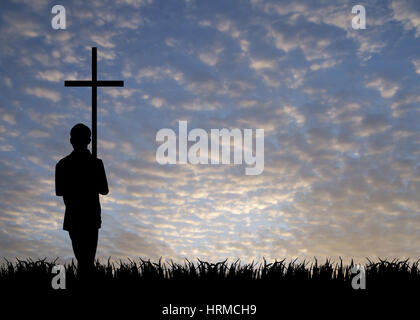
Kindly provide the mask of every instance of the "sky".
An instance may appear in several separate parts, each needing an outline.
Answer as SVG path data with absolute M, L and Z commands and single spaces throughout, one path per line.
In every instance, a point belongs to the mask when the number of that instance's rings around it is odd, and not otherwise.
M 104 258 L 189 259 L 242 261 L 302 258 L 335 259 L 420 258 L 420 107 L 420 2 L 404 0 L 380 1 L 284 1 L 242 0 L 224 1 L 172 0 L 60 1 L 66 9 L 66 30 L 54 30 L 51 25 L 53 1 L 44 0 L 0 2 L 0 257 L 58 257 L 69 260 L 73 255 L 68 233 L 62 229 L 64 206 L 62 198 L 55 196 L 54 175 L 57 161 L 70 153 L 69 130 L 79 121 L 91 126 L 91 92 L 89 88 L 65 88 L 64 80 L 91 79 L 91 47 L 98 47 L 98 80 L 124 80 L 125 88 L 98 88 L 98 156 L 104 161 L 111 194 L 101 197 L 102 219 L 97 256 Z M 201 128 L 209 132 L 213 128 L 265 129 L 264 172 L 257 176 L 244 175 L 244 165 L 200 165 L 186 164 L 160 165 L 156 160 L 156 133 L 164 127 L 178 131 L 178 121 L 188 120 L 188 128 Z M 366 9 L 366 29 L 352 29 L 352 6 L 361 3 Z

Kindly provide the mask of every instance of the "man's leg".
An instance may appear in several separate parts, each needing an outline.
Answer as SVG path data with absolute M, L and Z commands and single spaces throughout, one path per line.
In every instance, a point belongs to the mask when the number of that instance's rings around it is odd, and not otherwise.
M 85 236 L 87 236 L 86 247 L 87 261 L 89 268 L 93 273 L 94 269 L 94 266 L 96 253 L 97 249 L 98 239 L 98 230 L 99 229 L 95 228 L 91 230 L 89 230 L 89 233 Z
M 78 230 L 70 230 L 69 233 L 72 243 L 73 251 L 77 261 L 78 276 L 83 277 L 85 269 L 85 261 L 83 245 L 83 233 Z
M 74 230 L 70 232 L 69 231 L 72 242 L 73 250 L 76 258 L 78 262 L 78 273 L 80 278 L 85 279 L 91 276 L 94 270 L 94 264 L 97 247 L 98 239 L 98 228 L 92 229 Z

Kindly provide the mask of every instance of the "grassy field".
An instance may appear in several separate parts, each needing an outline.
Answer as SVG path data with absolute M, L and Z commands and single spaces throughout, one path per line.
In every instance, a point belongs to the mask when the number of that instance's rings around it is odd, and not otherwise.
M 92 316 L 98 317 L 98 311 L 106 317 L 111 309 L 119 313 L 135 314 L 139 319 L 191 319 L 187 317 L 162 315 L 162 310 L 168 306 L 191 306 L 205 310 L 208 306 L 221 305 L 255 305 L 258 310 L 257 315 L 198 315 L 193 319 L 280 319 L 286 310 L 292 310 L 295 314 L 311 316 L 315 311 L 324 310 L 331 311 L 338 308 L 347 314 L 360 315 L 361 309 L 371 308 L 371 315 L 377 316 L 378 309 L 384 311 L 395 304 L 396 298 L 401 299 L 407 297 L 417 299 L 420 286 L 420 271 L 418 261 L 400 260 L 389 260 L 367 261 L 364 265 L 366 280 L 366 290 L 352 288 L 352 279 L 356 274 L 352 273 L 353 263 L 346 265 L 341 262 L 326 261 L 322 263 L 316 261 L 280 261 L 243 264 L 239 261 L 229 262 L 227 260 L 215 263 L 200 261 L 193 262 L 186 260 L 182 263 L 144 260 L 140 259 L 101 264 L 97 261 L 95 273 L 87 283 L 79 280 L 75 263 L 65 264 L 66 290 L 54 290 L 50 284 L 55 275 L 51 272 L 57 262 L 45 259 L 35 261 L 27 260 L 5 261 L 0 267 L 0 290 L 9 297 L 2 301 L 4 306 L 12 306 L 7 301 L 19 302 L 20 306 L 33 305 L 42 315 L 54 305 L 67 312 L 74 312 L 80 317 L 80 306 L 90 311 Z M 21 307 L 13 310 L 24 311 Z M 34 309 L 28 309 L 31 315 Z
M 128 262 L 109 262 L 103 265 L 97 260 L 95 274 L 92 280 L 96 285 L 118 287 L 134 287 L 141 284 L 157 282 L 162 283 L 198 282 L 205 283 L 255 283 L 280 286 L 317 287 L 333 287 L 339 290 L 353 290 L 351 283 L 353 278 L 360 272 L 352 272 L 355 263 L 344 265 L 342 261 L 334 262 L 327 260 L 320 264 L 316 259 L 310 262 L 293 260 L 289 261 L 284 260 L 268 262 L 241 264 L 239 260 L 229 263 L 227 260 L 215 263 L 201 261 L 193 262 L 186 260 L 182 263 L 144 260 L 140 258 L 136 261 L 128 259 Z M 400 260 L 396 259 L 391 261 L 378 259 L 378 261 L 367 261 L 363 266 L 365 270 L 366 286 L 369 290 L 382 289 L 388 287 L 405 287 L 418 286 L 420 282 L 420 274 L 419 261 Z M 45 259 L 35 261 L 30 259 L 24 260 L 9 261 L 4 258 L 4 262 L 0 267 L 0 283 L 2 288 L 17 286 L 21 284 L 42 290 L 51 290 L 52 270 L 57 260 L 53 261 Z M 73 262 L 65 265 L 66 275 L 66 288 L 70 289 L 78 286 L 77 265 Z

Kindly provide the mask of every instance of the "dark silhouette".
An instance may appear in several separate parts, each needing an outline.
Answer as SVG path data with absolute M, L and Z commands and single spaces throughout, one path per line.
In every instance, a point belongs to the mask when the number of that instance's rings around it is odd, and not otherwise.
M 91 140 L 91 132 L 89 128 L 83 124 L 79 123 L 72 128 L 70 134 L 70 142 L 75 150 L 70 154 L 58 162 L 56 166 L 55 183 L 57 196 L 63 196 L 66 209 L 65 213 L 63 229 L 69 232 L 72 243 L 73 250 L 78 263 L 78 271 L 80 278 L 86 278 L 93 271 L 98 239 L 98 230 L 101 226 L 101 210 L 99 198 L 99 194 L 106 195 L 109 191 L 105 172 L 102 160 L 94 158 L 87 147 Z
M 97 80 L 97 48 L 92 46 L 92 73 L 91 80 L 66 80 L 64 84 L 68 87 L 92 87 L 92 133 L 87 126 L 78 123 L 71 131 L 71 140 L 74 150 L 71 154 L 60 161 L 56 167 L 56 195 L 63 196 L 66 207 L 64 225 L 63 229 L 69 231 L 75 256 L 78 261 L 78 271 L 81 276 L 93 270 L 98 238 L 98 230 L 101 225 L 101 212 L 99 198 L 99 194 L 108 194 L 108 187 L 105 172 L 102 161 L 97 158 L 97 87 L 124 87 L 124 81 L 114 80 Z M 86 147 L 91 141 L 92 134 L 92 155 Z

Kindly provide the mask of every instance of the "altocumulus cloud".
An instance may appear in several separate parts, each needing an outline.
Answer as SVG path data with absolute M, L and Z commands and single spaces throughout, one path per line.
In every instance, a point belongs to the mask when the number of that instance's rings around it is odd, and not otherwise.
M 129 256 L 208 259 L 241 258 L 245 260 L 288 257 L 338 257 L 362 259 L 366 257 L 419 257 L 420 226 L 419 107 L 419 26 L 420 8 L 417 1 L 367 1 L 367 30 L 351 30 L 351 1 L 331 2 L 325 5 L 310 1 L 234 1 L 228 5 L 225 1 L 120 1 L 68 2 L 68 30 L 58 32 L 51 29 L 42 12 L 49 11 L 46 1 L 24 1 L 2 2 L 0 32 L 2 69 L 0 87 L 0 257 L 70 257 L 72 253 L 67 235 L 61 230 L 64 208 L 61 199 L 54 196 L 54 167 L 57 160 L 70 152 L 69 129 L 77 122 L 90 123 L 90 90 L 81 88 L 64 88 L 63 79 L 90 79 L 90 46 L 98 46 L 98 70 L 100 79 L 125 79 L 125 89 L 99 88 L 99 155 L 106 165 L 111 193 L 103 199 L 103 227 L 100 234 L 99 256 L 121 258 Z M 156 133 L 161 128 L 176 128 L 179 120 L 187 120 L 189 128 L 264 128 L 266 133 L 264 174 L 247 177 L 240 166 L 183 165 L 159 166 L 155 161 Z

